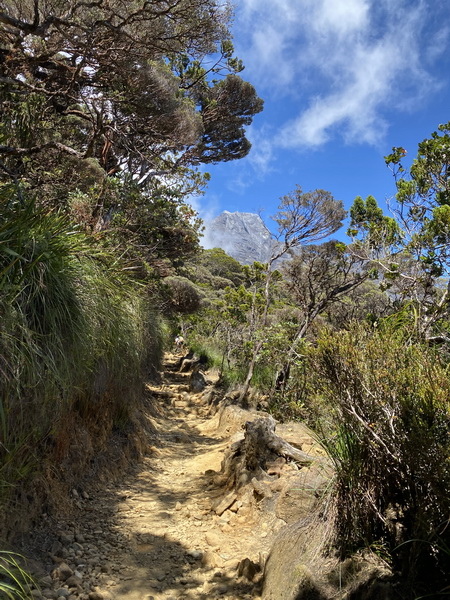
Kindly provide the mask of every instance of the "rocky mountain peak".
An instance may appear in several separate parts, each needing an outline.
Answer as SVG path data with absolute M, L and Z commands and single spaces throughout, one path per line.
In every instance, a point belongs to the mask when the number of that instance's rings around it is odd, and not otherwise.
M 274 243 L 271 235 L 260 216 L 254 213 L 225 211 L 214 219 L 205 223 L 205 232 L 203 242 L 205 248 L 219 247 L 242 264 L 250 264 L 256 261 L 267 262 L 270 257 Z

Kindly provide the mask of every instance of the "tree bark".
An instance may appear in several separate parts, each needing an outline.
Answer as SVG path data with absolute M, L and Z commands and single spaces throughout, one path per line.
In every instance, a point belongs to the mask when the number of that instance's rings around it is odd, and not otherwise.
M 222 472 L 228 487 L 238 488 L 265 473 L 268 464 L 281 457 L 304 466 L 323 459 L 312 456 L 286 442 L 275 433 L 276 422 L 271 416 L 258 419 L 245 423 L 245 438 L 233 444 L 229 452 L 225 457 L 222 464 Z

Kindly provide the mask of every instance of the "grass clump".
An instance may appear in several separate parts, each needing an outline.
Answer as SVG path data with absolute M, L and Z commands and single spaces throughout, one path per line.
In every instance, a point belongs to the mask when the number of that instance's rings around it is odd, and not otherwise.
M 1 318 L 0 341 L 0 503 L 3 509 L 20 484 L 31 477 L 42 457 L 40 448 L 58 448 L 61 460 L 68 448 L 62 441 L 66 433 L 64 423 L 70 423 L 69 415 L 75 414 L 86 422 L 95 424 L 99 443 L 105 439 L 115 424 L 125 422 L 141 392 L 144 375 L 151 365 L 158 365 L 163 350 L 158 318 L 154 315 L 144 288 L 127 276 L 122 264 L 96 241 L 77 230 L 64 215 L 37 208 L 32 200 L 19 199 L 11 188 L 3 187 L 0 196 L 0 312 Z
M 0 597 L 6 600 L 28 600 L 30 597 L 30 588 L 36 588 L 36 584 L 33 578 L 21 565 L 22 556 L 8 551 L 0 550 Z

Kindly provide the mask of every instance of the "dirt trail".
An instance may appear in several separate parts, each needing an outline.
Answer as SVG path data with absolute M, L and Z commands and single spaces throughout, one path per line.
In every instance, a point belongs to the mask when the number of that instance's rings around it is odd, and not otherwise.
M 145 457 L 112 483 L 97 482 L 88 492 L 79 488 L 72 491 L 74 510 L 68 518 L 54 522 L 49 516 L 34 533 L 32 549 L 47 563 L 40 571 L 40 590 L 32 590 L 35 600 L 186 600 L 207 600 L 217 598 L 228 600 L 248 600 L 261 597 L 262 568 L 278 531 L 288 523 L 293 523 L 310 511 L 320 486 L 326 483 L 322 466 L 303 467 L 278 455 L 261 480 L 253 479 L 237 495 L 223 487 L 224 477 L 220 474 L 222 461 L 229 447 L 239 456 L 235 442 L 245 436 L 241 424 L 258 416 L 231 406 L 222 414 L 210 415 L 209 390 L 196 394 L 190 390 L 191 374 L 178 372 L 179 356 L 168 354 L 166 358 L 164 375 L 160 385 L 148 386 L 148 414 L 142 416 L 147 434 Z M 283 436 L 312 453 L 314 443 L 306 429 L 298 423 L 279 426 Z M 212 384 L 212 374 L 206 374 Z
M 275 518 L 268 519 L 256 509 L 252 497 L 218 507 L 228 492 L 221 487 L 219 474 L 225 450 L 237 435 L 222 437 L 217 430 L 218 417 L 208 416 L 208 406 L 202 394 L 194 394 L 189 389 L 190 374 L 178 373 L 179 356 L 167 355 L 163 379 L 160 385 L 148 387 L 149 397 L 147 421 L 150 432 L 145 458 L 139 462 L 117 482 L 97 485 L 97 491 L 73 490 L 75 513 L 65 520 L 49 523 L 35 539 L 48 562 L 40 576 L 41 589 L 32 591 L 35 599 L 102 600 L 202 600 L 217 598 L 228 600 L 245 600 L 259 597 L 260 569 L 269 550 L 275 521 L 281 526 L 285 522 Z
M 162 385 L 151 389 L 161 403 L 158 427 L 160 431 L 160 446 L 156 453 L 145 459 L 129 481 L 115 489 L 115 496 L 120 498 L 113 523 L 128 541 L 129 552 L 122 556 L 122 568 L 120 581 L 109 589 L 121 600 L 206 599 L 218 597 L 233 600 L 258 597 L 255 585 L 237 574 L 238 562 L 248 557 L 258 562 L 260 553 L 267 549 L 267 534 L 262 523 L 260 532 L 250 517 L 250 507 L 240 506 L 238 513 L 227 512 L 219 517 L 211 508 L 223 497 L 223 491 L 214 484 L 214 473 L 219 472 L 224 450 L 231 440 L 216 435 L 211 418 L 200 415 L 205 410 L 198 404 L 199 396 L 188 393 L 188 375 L 174 372 L 176 357 L 168 356 Z

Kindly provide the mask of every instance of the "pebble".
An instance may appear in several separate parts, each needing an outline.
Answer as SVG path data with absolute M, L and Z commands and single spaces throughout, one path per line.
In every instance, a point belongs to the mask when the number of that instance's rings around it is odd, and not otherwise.
M 198 550 L 192 550 L 187 552 L 187 556 L 193 558 L 194 560 L 198 560 L 202 559 L 203 554 L 204 553 Z
M 60 579 L 64 581 L 73 575 L 74 573 L 67 563 L 64 562 L 63 561 L 55 571 L 56 576 Z
M 220 534 L 215 531 L 209 531 L 205 534 L 205 538 L 206 542 L 209 546 L 216 547 L 220 547 L 221 544 L 223 540 L 223 538 Z

